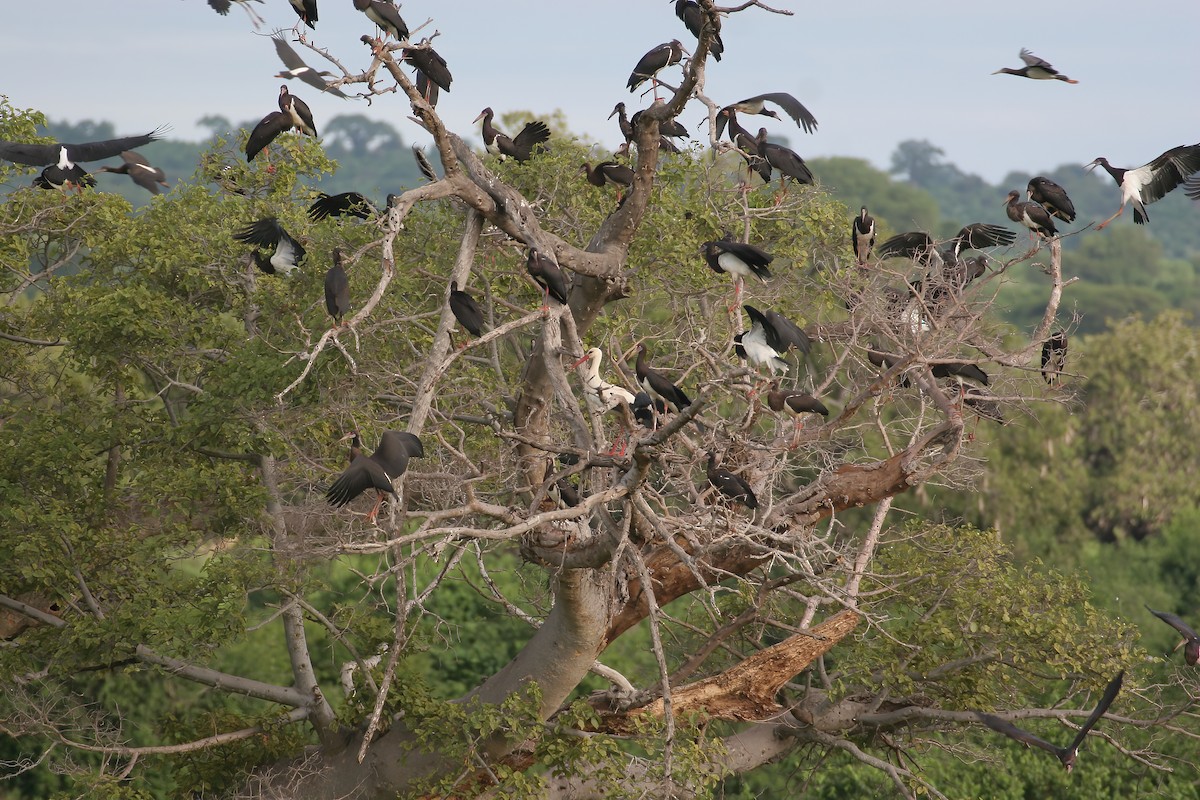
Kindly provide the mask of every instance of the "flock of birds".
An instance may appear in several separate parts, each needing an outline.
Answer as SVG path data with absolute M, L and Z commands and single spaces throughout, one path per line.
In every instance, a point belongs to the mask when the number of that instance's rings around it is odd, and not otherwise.
M 1016 235 L 1001 226 L 973 222 L 944 244 L 923 231 L 901 233 L 875 247 L 876 224 L 865 205 L 851 223 L 850 241 L 858 267 L 866 269 L 874 258 L 906 257 L 931 270 L 908 291 L 924 293 L 926 304 L 938 304 L 938 293 L 960 289 L 986 272 L 986 257 L 964 258 L 965 251 L 1012 245 Z M 160 137 L 161 131 L 83 144 L 0 142 L 0 160 L 44 168 L 33 184 L 38 187 L 81 190 L 96 183 L 80 164 L 120 156 L 122 165 L 101 167 L 96 171 L 123 174 L 153 194 L 166 185 L 166 176 L 134 150 Z M 788 92 L 768 92 L 721 107 L 716 118 L 716 136 L 726 135 L 748 169 L 769 185 L 777 171 L 783 193 L 788 183 L 812 184 L 815 178 L 797 152 L 769 140 L 765 127 L 753 135 L 739 124 L 738 114 L 780 118 L 777 107 L 807 133 L 816 132 L 817 118 Z M 795 448 L 805 415 L 829 416 L 822 400 L 796 388 L 783 388 L 776 374 L 789 372 L 788 352 L 808 353 L 812 343 L 802 329 L 782 313 L 745 304 L 751 327 L 734 337 L 735 352 L 747 362 L 770 373 L 767 407 L 796 420 L 790 446 Z M 601 377 L 602 350 L 590 347 L 572 366 L 580 369 L 587 407 L 597 413 L 626 408 L 635 422 L 654 429 L 665 414 L 678 413 L 692 404 L 684 390 L 650 365 L 646 344 L 637 344 L 636 393 Z M 365 455 L 357 432 L 350 433 L 350 463 L 325 492 L 329 503 L 339 508 L 374 488 L 377 497 L 367 519 L 372 522 L 412 458 L 425 455 L 421 439 L 408 432 L 386 431 L 373 454 Z M 1200 197 L 1200 144 L 1177 146 L 1136 169 L 1117 169 L 1101 156 L 1087 166 L 1105 168 L 1121 190 L 1121 206 L 1098 230 L 1133 205 L 1135 223 L 1148 222 L 1146 207 L 1186 181 L 1189 197 Z M 431 106 L 453 81 L 445 61 L 427 43 L 409 44 L 409 30 L 396 6 L 386 0 L 353 0 L 353 5 L 387 36 L 403 44 L 400 59 L 415 68 L 414 85 Z M 1042 239 L 1058 236 L 1056 222 L 1073 223 L 1077 214 L 1064 188 L 1040 175 L 1029 182 L 1024 202 L 1018 191 L 1009 192 L 1005 205 L 1008 218 Z M 306 258 L 304 246 L 273 217 L 254 221 L 235 234 L 236 240 L 254 247 L 253 261 L 264 274 L 289 274 Z M 734 312 L 748 279 L 769 280 L 772 254 L 727 235 L 701 244 L 700 253 L 712 271 L 734 277 Z M 244 151 L 248 163 L 288 130 L 316 138 L 318 129 L 308 106 L 283 85 L 276 106 L 250 131 Z M 982 724 L 1017 741 L 1049 751 L 1071 771 L 1081 742 L 1115 699 L 1124 681 L 1122 672 L 1110 681 L 1098 705 L 1067 748 L 1051 744 L 992 714 L 977 714 Z M 549 144 L 550 128 L 535 119 L 512 138 L 495 128 L 491 107 L 479 114 L 485 146 L 499 157 L 526 161 Z M 677 38 L 649 50 L 633 68 L 625 86 L 633 93 L 649 80 L 657 97 L 659 72 L 682 61 L 686 51 Z M 285 70 L 277 74 L 339 97 L 346 97 L 329 73 L 312 70 L 277 31 L 272 40 Z M 548 302 L 568 303 L 567 276 L 550 255 L 530 248 L 525 269 Z M 716 452 L 707 451 L 706 481 L 722 496 L 753 511 L 759 503 L 746 479 L 720 466 Z M 336 328 L 344 326 L 352 303 L 340 249 L 334 248 L 324 287 L 326 306 Z M 308 210 L 314 222 L 339 214 L 370 218 L 382 212 L 357 192 L 319 196 Z M 709 33 L 709 53 L 720 62 L 725 46 L 711 16 L 693 0 L 675 0 L 675 13 L 694 37 Z M 446 299 L 461 328 L 478 338 L 486 329 L 485 316 L 473 296 L 452 281 Z M 589 184 L 631 187 L 634 171 L 616 159 L 580 167 Z M 1042 375 L 1053 385 L 1065 366 L 1068 335 L 1060 329 L 1043 344 Z M 1019 55 L 1026 66 L 995 73 L 1076 83 L 1024 48 Z M 1181 634 L 1187 665 L 1200 661 L 1200 636 L 1177 615 L 1149 610 Z M 988 375 L 975 363 L 932 366 L 933 376 L 988 385 Z M 618 155 L 626 154 L 635 137 L 640 115 L 627 116 L 624 102 L 613 107 L 625 142 Z M 963 388 L 962 400 L 982 415 L 1001 418 L 989 396 Z M 289 0 L 301 23 L 314 28 L 319 19 L 316 0 Z M 579 503 L 578 489 L 561 479 L 548 493 L 562 506 Z M 689 134 L 675 121 L 661 127 L 660 147 L 678 153 L 671 139 Z M 226 14 L 235 2 L 254 15 L 248 0 L 207 0 L 217 13 Z M 870 349 L 868 359 L 883 369 L 898 363 L 896 356 Z M 363 37 L 377 51 L 385 45 L 380 39 Z M 426 161 L 421 169 L 431 181 L 437 178 Z

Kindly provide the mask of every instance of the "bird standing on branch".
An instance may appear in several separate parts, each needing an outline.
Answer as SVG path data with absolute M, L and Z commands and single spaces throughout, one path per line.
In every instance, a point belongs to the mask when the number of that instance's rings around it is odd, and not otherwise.
M 638 62 L 627 81 L 627 88 L 631 92 L 647 80 L 651 80 L 655 91 L 655 96 L 657 100 L 657 73 L 663 69 L 681 61 L 683 53 L 681 42 L 676 39 L 656 47 L 645 54 Z
M 1006 201 L 1006 212 L 1010 219 L 1028 228 L 1032 234 L 1036 234 L 1046 238 L 1055 237 L 1058 233 L 1054 225 L 1053 219 L 1047 210 L 1041 206 L 1034 203 L 1019 201 L 1020 194 L 1017 190 L 1013 190 L 1008 193 Z
M 333 264 L 327 272 L 324 281 L 325 302 L 327 311 L 334 320 L 336 329 L 342 327 L 344 315 L 348 312 L 350 303 L 349 284 L 348 276 L 342 264 L 342 254 L 340 248 L 335 247 L 332 252 Z
M 1076 215 L 1074 207 L 1064 188 L 1047 178 L 1040 176 L 1035 176 L 1029 182 L 1027 188 L 1027 195 L 1030 200 L 1043 206 L 1048 213 L 1068 223 L 1074 222 Z
M 484 143 L 488 151 L 499 156 L 501 160 L 511 157 L 520 162 L 526 161 L 532 156 L 534 147 L 546 143 L 550 136 L 549 128 L 543 121 L 535 120 L 527 123 L 515 138 L 511 138 L 493 127 L 494 111 L 488 106 L 476 117 L 475 122 L 483 120 L 482 131 Z
M 875 220 L 869 215 L 867 207 L 863 205 L 859 216 L 855 218 L 852 224 L 852 246 L 855 252 L 857 265 L 862 268 L 867 265 L 875 239 Z
M 374 522 L 386 494 L 397 495 L 392 483 L 406 471 L 409 457 L 424 457 L 423 445 L 416 435 L 407 432 L 385 431 L 382 436 L 379 446 L 371 456 L 354 456 L 349 467 L 343 471 L 326 492 L 327 502 L 336 507 L 342 507 L 370 488 L 376 489 L 377 497 L 375 504 L 368 516 L 368 522 Z M 342 439 L 357 437 L 357 433 L 351 433 Z
M 757 509 L 758 505 L 757 498 L 748 483 L 744 479 L 728 470 L 717 467 L 717 461 L 714 453 L 710 450 L 707 454 L 707 464 L 706 475 L 710 484 L 717 489 L 719 493 L 751 510 Z

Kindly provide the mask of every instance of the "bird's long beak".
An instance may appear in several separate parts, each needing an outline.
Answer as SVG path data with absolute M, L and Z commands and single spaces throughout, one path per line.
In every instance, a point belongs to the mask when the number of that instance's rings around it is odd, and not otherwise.
M 472 124 L 479 121 L 485 117 L 485 112 L 481 112 L 473 121 Z
M 573 363 L 571 368 L 574 369 L 586 362 L 588 360 L 589 356 L 586 352 L 583 356 Z
M 351 432 L 341 437 L 338 441 L 339 443 L 353 439 L 356 436 L 356 432 Z
M 1089 171 L 1093 170 L 1097 166 L 1099 165 L 1094 161 L 1082 166 Z

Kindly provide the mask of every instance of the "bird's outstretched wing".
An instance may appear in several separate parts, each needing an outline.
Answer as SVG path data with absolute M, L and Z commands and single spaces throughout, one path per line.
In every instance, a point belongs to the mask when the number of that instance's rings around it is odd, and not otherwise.
M 1010 245 L 1016 240 L 1016 234 L 1005 227 L 981 222 L 977 222 L 966 225 L 959 231 L 954 240 L 956 244 L 956 252 L 966 249 L 981 249 L 989 247 L 1005 247 Z
M 1090 730 L 1107 711 L 1122 687 L 1124 671 L 1123 669 L 1110 681 L 1099 703 L 1079 730 L 1068 751 L 1073 752 L 1078 748 Z
M 976 715 L 985 726 L 1027 746 L 1033 746 L 1044 750 L 1058 756 L 1060 751 L 1059 747 L 1001 718 L 990 714 L 980 713 Z
M 1186 196 L 1193 200 L 1200 200 L 1200 174 L 1191 176 L 1184 184 L 1184 191 Z
M 326 492 L 327 502 L 336 507 L 341 507 L 347 504 L 368 489 L 373 487 L 380 491 L 396 494 L 382 466 L 370 457 L 359 455 L 352 460 L 350 465 L 335 481 Z
M 1168 612 L 1157 611 L 1151 608 L 1147 604 L 1146 609 L 1163 621 L 1177 630 L 1180 634 L 1186 638 L 1191 639 L 1197 638 L 1197 634 L 1195 630 L 1186 623 L 1182 618 L 1175 614 Z
M 253 160 L 257 154 L 277 137 L 292 126 L 291 116 L 281 111 L 272 111 L 263 118 L 253 129 L 248 138 L 245 150 L 248 162 Z
M 85 162 L 99 160 L 119 155 L 122 151 L 131 150 L 161 138 L 162 128 L 147 134 L 79 144 L 35 144 L 6 141 L 0 142 L 0 159 L 32 166 L 44 166 L 57 163 L 60 157 L 61 149 L 65 147 L 68 151 L 68 159 L 72 162 Z
M 234 239 L 241 242 L 267 248 L 275 248 L 284 237 L 290 238 L 276 217 L 268 217 L 251 223 L 241 230 L 234 234 Z
M 1200 171 L 1200 143 L 1173 148 L 1163 153 L 1148 164 L 1133 170 L 1137 174 L 1143 189 L 1141 195 L 1143 203 L 1149 203 L 1159 200 L 1194 174 Z
M 802 103 L 789 93 L 781 92 L 774 92 L 760 95 L 753 99 L 776 104 L 793 119 L 793 121 L 807 133 L 815 133 L 818 125 L 816 118 Z
M 1020 59 L 1029 67 L 1041 67 L 1049 70 L 1053 70 L 1052 64 L 1035 55 L 1027 49 L 1022 48 L 1020 52 Z
M 368 219 L 379 213 L 375 205 L 365 196 L 357 192 L 352 191 L 333 195 L 319 193 L 318 198 L 310 206 L 308 210 L 309 217 L 314 220 L 320 220 L 330 216 L 340 216 L 347 215 Z
M 550 131 L 547 125 L 541 120 L 533 120 L 525 125 L 512 142 L 519 152 L 527 157 L 531 154 L 534 146 L 545 143 L 550 138 Z
M 918 231 L 897 234 L 885 241 L 877 247 L 876 254 L 881 259 L 893 257 L 906 257 L 914 260 L 926 257 L 934 246 L 933 238 L 927 233 Z

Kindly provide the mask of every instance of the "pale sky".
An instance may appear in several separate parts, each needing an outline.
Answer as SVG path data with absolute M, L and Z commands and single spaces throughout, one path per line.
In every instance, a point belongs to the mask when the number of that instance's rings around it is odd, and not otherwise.
M 791 92 L 816 115 L 819 132 L 807 136 L 792 124 L 751 117 L 806 158 L 838 155 L 864 158 L 885 169 L 898 141 L 925 138 L 946 151 L 946 159 L 995 183 L 1010 170 L 1043 171 L 1065 163 L 1083 164 L 1102 154 L 1119 166 L 1139 166 L 1173 146 L 1200 142 L 1200 3 L 1195 0 L 1089 0 L 1085 2 L 920 0 L 873 2 L 770 0 L 768 5 L 796 12 L 788 18 L 754 8 L 729 16 L 724 22 L 725 59 L 709 66 L 705 93 L 721 105 L 773 90 Z M 6 0 L 0 30 L 0 89 L 16 107 L 39 109 L 53 119 L 114 121 L 119 136 L 141 133 L 170 123 L 173 138 L 199 140 L 198 118 L 208 113 L 255 121 L 276 107 L 280 65 L 267 34 L 297 21 L 287 0 L 252 5 L 267 19 L 258 37 L 246 13 L 236 6 L 222 18 L 202 0 Z M 546 114 L 561 108 L 574 132 L 611 149 L 621 142 L 615 122 L 605 119 L 619 100 L 635 110 L 651 102 L 625 91 L 626 79 L 642 53 L 675 37 L 690 49 L 695 44 L 667 0 L 409 0 L 400 9 L 415 37 L 440 32 L 434 43 L 455 76 L 450 93 L 443 93 L 438 109 L 452 131 L 478 138 L 473 120 L 484 106 Z M 319 0 L 320 20 L 309 38 L 356 70 L 370 62 L 359 37 L 376 31 L 350 0 Z M 360 113 L 392 123 L 408 142 L 427 143 L 427 135 L 407 119 L 408 103 L 399 96 L 345 102 L 292 80 L 288 87 L 311 106 L 317 123 L 341 113 Z M 1002 66 L 1020 67 L 1019 49 L 1028 48 L 1080 84 L 990 74 Z M 679 118 L 695 132 L 704 113 L 695 100 Z M 311 66 L 326 68 L 319 56 L 294 45 Z M 668 83 L 678 82 L 678 67 L 662 73 Z

